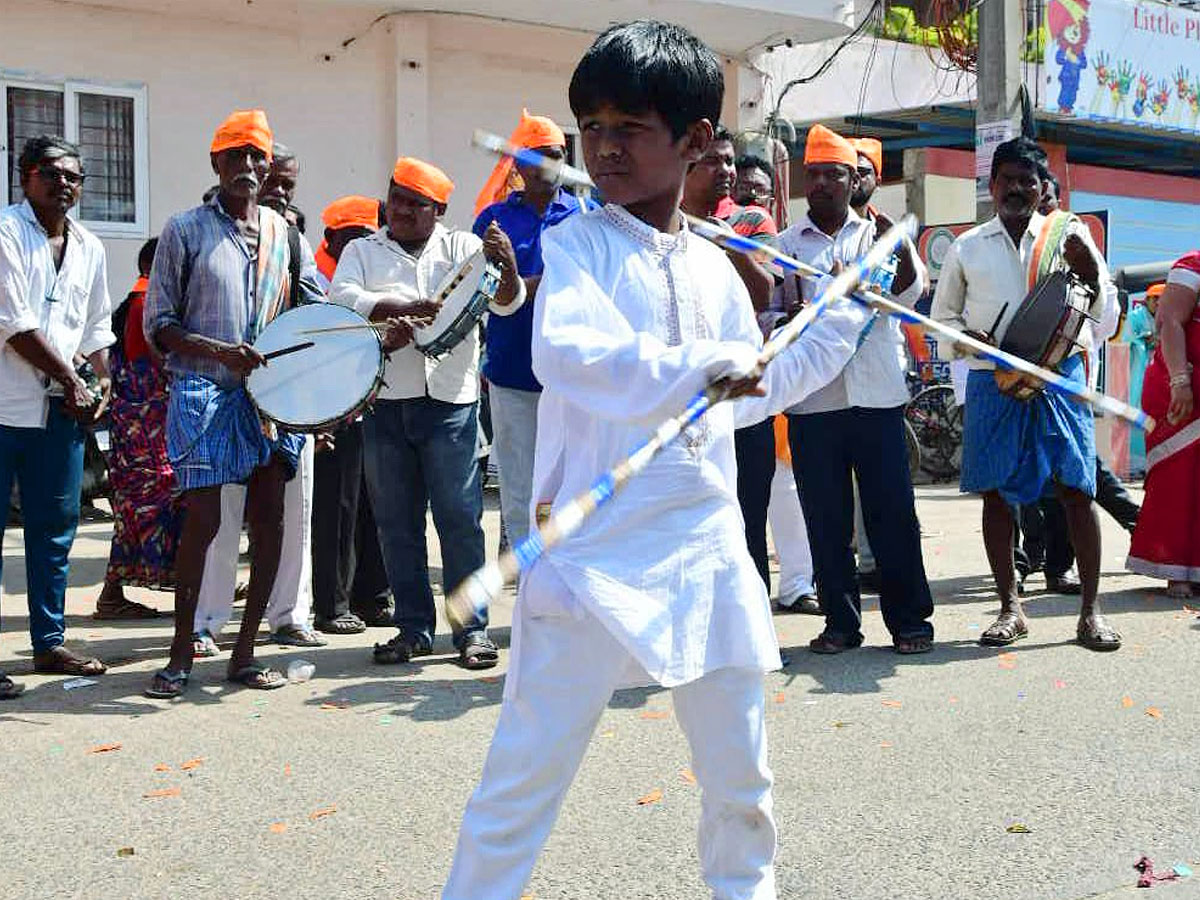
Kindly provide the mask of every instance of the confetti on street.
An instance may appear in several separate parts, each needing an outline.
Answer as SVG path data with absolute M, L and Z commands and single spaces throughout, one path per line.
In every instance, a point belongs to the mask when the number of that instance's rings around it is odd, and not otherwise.
M 653 804 L 662 800 L 663 796 L 663 791 L 660 789 L 656 789 L 643 796 L 638 798 L 636 802 L 638 806 L 643 806 Z

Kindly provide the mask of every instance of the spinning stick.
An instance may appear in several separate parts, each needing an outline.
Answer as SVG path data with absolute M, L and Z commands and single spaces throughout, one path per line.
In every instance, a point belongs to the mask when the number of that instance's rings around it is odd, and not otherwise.
M 523 165 L 537 168 L 547 181 L 557 185 L 577 187 L 595 188 L 594 182 L 587 173 L 562 161 L 551 160 L 540 153 L 517 145 L 500 136 L 481 130 L 476 130 L 473 135 L 472 142 L 476 147 L 495 154 L 510 157 Z
M 878 307 L 889 313 L 943 335 L 968 348 L 977 356 L 987 359 L 1007 369 L 1013 369 L 1035 377 L 1048 387 L 1078 402 L 1085 403 L 1121 418 L 1149 432 L 1155 427 L 1154 419 L 1141 410 L 1112 397 L 1071 381 L 1058 374 L 970 336 L 959 330 L 923 315 L 879 293 L 861 289 L 850 296 L 858 302 Z M 754 240 L 727 232 L 703 219 L 687 217 L 693 231 L 727 249 L 773 262 L 790 271 L 822 276 L 826 273 Z
M 553 514 L 549 520 L 501 557 L 466 578 L 447 599 L 447 615 L 455 625 L 468 620 L 472 612 L 483 609 L 500 594 L 506 583 L 528 569 L 549 550 L 574 533 L 591 514 L 609 501 L 687 428 L 716 404 L 729 398 L 732 385 L 728 379 L 718 379 L 695 395 L 684 411 L 660 424 L 648 439 L 612 468 L 594 481 L 590 489 L 572 499 Z M 763 348 L 751 377 L 759 377 L 770 361 L 797 339 L 818 315 L 833 302 L 849 293 L 865 274 L 888 258 L 916 223 L 911 215 L 892 228 L 878 240 L 863 259 L 834 278 L 817 299 L 777 332 Z

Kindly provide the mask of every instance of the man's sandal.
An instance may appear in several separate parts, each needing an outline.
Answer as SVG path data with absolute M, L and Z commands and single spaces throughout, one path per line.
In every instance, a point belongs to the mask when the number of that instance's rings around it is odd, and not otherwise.
M 193 646 L 193 658 L 210 658 L 218 656 L 220 652 L 213 635 L 207 630 L 203 630 L 193 634 L 192 638 Z
M 36 673 L 91 677 L 104 674 L 108 668 L 99 659 L 79 656 L 61 645 L 34 655 L 34 669 Z
M 6 700 L 13 699 L 20 695 L 24 690 L 24 685 L 13 681 L 7 674 L 0 673 L 0 700 Z
M 99 601 L 91 618 L 100 621 L 130 621 L 165 618 L 167 614 L 147 605 L 125 598 L 123 598 L 114 605 L 101 605 Z
M 1023 617 L 1015 611 L 1009 610 L 1001 613 L 997 618 L 980 636 L 979 643 L 984 646 L 992 646 L 997 647 L 1010 645 L 1016 641 L 1028 636 L 1028 627 Z
M 227 675 L 227 681 L 240 684 L 245 687 L 257 690 L 271 690 L 284 687 L 288 683 L 286 677 L 280 672 L 260 663 L 253 663 L 241 667 Z
M 931 637 L 919 635 L 910 637 L 899 637 L 894 640 L 893 647 L 896 653 L 902 655 L 914 655 L 930 652 L 933 648 L 933 641 Z
M 173 671 L 168 668 L 163 668 L 155 674 L 151 685 L 143 692 L 146 697 L 157 699 L 173 699 L 183 694 L 187 687 L 190 677 L 190 671 Z
M 1088 622 L 1081 622 L 1077 628 L 1077 642 L 1082 646 L 1088 649 L 1099 652 L 1108 652 L 1118 650 L 1122 642 L 1121 636 L 1116 630 L 1112 628 L 1102 616 L 1097 616 Z
M 499 658 L 498 648 L 495 644 L 486 634 L 477 633 L 471 635 L 466 638 L 460 652 L 459 662 L 463 668 L 471 670 L 478 670 L 491 668 L 497 665 Z

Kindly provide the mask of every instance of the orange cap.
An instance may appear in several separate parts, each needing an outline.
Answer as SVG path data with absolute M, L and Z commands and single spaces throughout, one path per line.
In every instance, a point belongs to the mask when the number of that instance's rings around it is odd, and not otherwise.
M 550 118 L 530 115 L 527 109 L 523 109 L 520 121 L 510 138 L 510 143 L 525 149 L 536 149 L 554 146 L 566 146 L 566 137 L 561 128 Z M 504 200 L 513 189 L 512 176 L 514 165 L 512 158 L 506 156 L 501 158 L 478 195 L 475 206 L 476 216 L 488 206 Z
M 1160 282 L 1150 285 L 1145 292 L 1146 299 L 1153 299 L 1161 296 L 1165 288 L 1165 282 Z
M 874 168 L 877 177 L 881 175 L 883 154 L 881 141 L 873 138 L 857 138 L 850 140 L 851 145 L 856 149 L 857 153 L 868 158 Z
M 359 195 L 348 195 L 335 200 L 326 207 L 322 214 L 322 222 L 328 228 L 334 230 L 350 227 L 364 227 L 375 231 L 379 226 L 379 200 Z
M 454 183 L 443 171 L 429 163 L 411 157 L 401 157 L 396 161 L 391 180 L 399 186 L 407 188 L 440 204 L 445 205 L 454 189 Z
M 252 146 L 262 151 L 270 161 L 272 155 L 273 135 L 264 111 L 259 109 L 233 111 L 217 128 L 209 152 L 215 154 L 228 149 L 246 146 Z
M 835 132 L 818 123 L 811 126 L 807 134 L 804 159 L 804 165 L 827 163 L 836 163 L 846 165 L 852 169 L 857 169 L 858 152 L 849 141 Z

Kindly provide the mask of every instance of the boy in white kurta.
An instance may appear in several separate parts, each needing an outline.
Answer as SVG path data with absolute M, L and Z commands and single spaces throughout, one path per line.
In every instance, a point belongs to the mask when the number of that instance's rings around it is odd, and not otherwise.
M 518 900 L 602 711 L 617 687 L 653 683 L 672 688 L 676 715 L 693 751 L 693 770 L 703 790 L 700 851 L 704 878 L 719 900 L 774 898 L 775 833 L 764 723 L 762 673 L 781 665 L 766 592 L 747 550 L 737 499 L 733 430 L 785 408 L 832 379 L 850 358 L 866 316 L 848 302 L 826 313 L 756 381 L 748 378 L 762 342 L 746 289 L 724 253 L 685 229 L 678 208 L 686 168 L 702 155 L 720 109 L 723 87 L 719 62 L 703 44 L 677 26 L 640 22 L 612 28 L 599 38 L 577 68 L 569 96 L 581 130 L 585 160 L 609 205 L 548 230 L 542 238 L 545 269 L 535 302 L 533 368 L 544 389 L 539 406 L 531 514 L 548 504 L 553 512 L 585 489 L 714 378 L 731 377 L 747 397 L 714 408 L 566 541 L 531 568 L 522 582 L 513 627 L 512 657 L 500 718 L 480 784 L 466 810 L 455 861 L 442 897 L 454 900 Z

